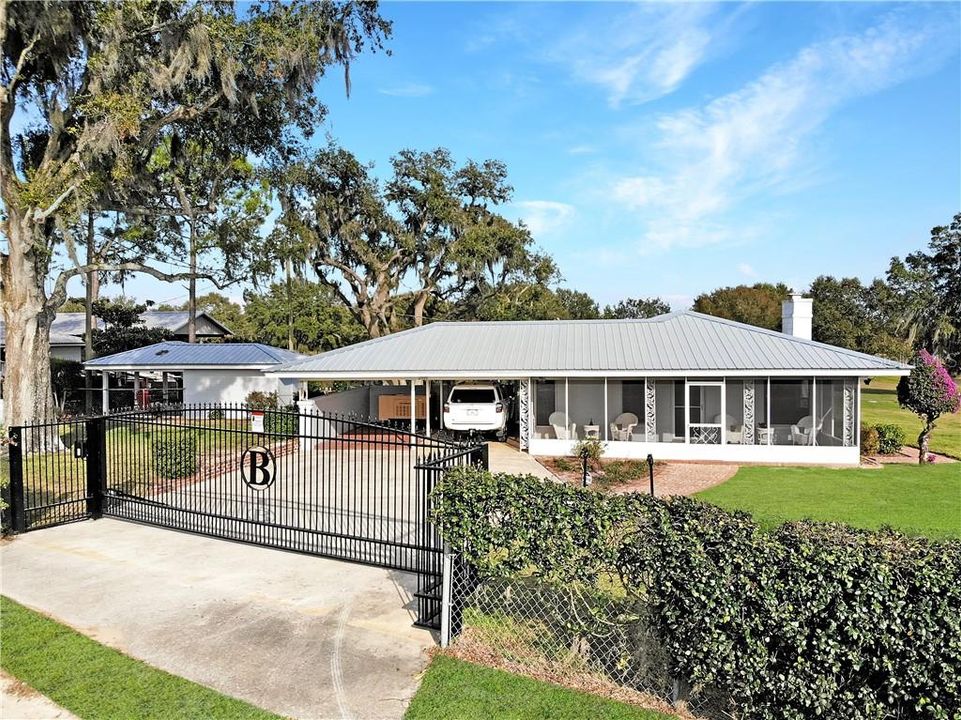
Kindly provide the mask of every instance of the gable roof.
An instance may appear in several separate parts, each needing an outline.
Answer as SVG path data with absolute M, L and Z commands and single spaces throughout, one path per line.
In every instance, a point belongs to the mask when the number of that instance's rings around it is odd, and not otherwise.
M 164 328 L 175 334 L 187 335 L 188 311 L 146 311 L 140 316 L 146 326 L 150 328 Z M 83 336 L 85 332 L 85 312 L 61 312 L 56 315 L 50 330 L 71 335 Z M 201 311 L 197 313 L 198 323 L 208 322 L 214 332 L 199 333 L 207 335 L 227 335 L 232 334 L 229 329 L 206 312 Z M 103 328 L 103 322 L 96 317 L 96 327 Z
M 93 359 L 83 364 L 87 369 L 132 370 L 139 369 L 228 368 L 272 367 L 302 359 L 303 355 L 286 350 L 259 343 L 210 343 L 194 344 L 178 341 L 166 341 L 144 347 Z
M 270 373 L 288 377 L 344 379 L 351 378 L 512 378 L 534 376 L 636 376 L 640 375 L 805 374 L 892 375 L 905 374 L 911 367 L 897 362 L 695 312 L 685 310 L 642 320 L 613 320 L 435 323 L 317 355 L 273 369 Z

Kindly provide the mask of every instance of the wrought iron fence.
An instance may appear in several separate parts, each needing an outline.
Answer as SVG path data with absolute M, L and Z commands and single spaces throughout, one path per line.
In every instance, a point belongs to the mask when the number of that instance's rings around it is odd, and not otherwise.
M 442 543 L 430 520 L 431 490 L 441 474 L 454 465 L 486 462 L 486 447 L 416 434 L 390 425 L 336 415 L 240 405 L 154 406 L 91 418 L 10 428 L 10 529 L 19 532 L 104 515 L 223 538 L 418 573 L 417 599 L 419 624 L 436 627 L 440 617 Z

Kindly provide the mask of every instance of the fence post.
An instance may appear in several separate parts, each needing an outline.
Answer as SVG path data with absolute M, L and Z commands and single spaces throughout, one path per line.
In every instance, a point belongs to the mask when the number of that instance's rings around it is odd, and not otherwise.
M 9 430 L 9 454 L 8 458 L 10 471 L 9 486 L 9 499 L 10 529 L 12 533 L 21 533 L 26 531 L 25 507 L 22 440 L 23 428 L 19 426 L 12 426 Z
M 86 428 L 87 512 L 92 519 L 98 519 L 103 516 L 104 494 L 106 482 L 106 418 L 102 416 L 86 421 Z
M 445 542 L 442 559 L 442 586 L 440 632 L 440 644 L 442 648 L 448 647 L 451 637 L 451 615 L 452 585 L 453 557 L 449 544 Z

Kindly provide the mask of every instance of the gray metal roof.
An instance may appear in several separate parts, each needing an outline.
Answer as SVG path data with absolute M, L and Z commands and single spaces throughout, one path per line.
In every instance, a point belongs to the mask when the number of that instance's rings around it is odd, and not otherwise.
M 73 335 L 60 332 L 51 329 L 50 336 L 50 346 L 82 346 L 85 344 L 84 340 Z M 5 346 L 5 325 L 0 321 L 0 346 Z
M 187 331 L 188 311 L 148 311 L 141 314 L 141 318 L 146 326 L 152 328 L 164 328 L 176 334 L 185 335 Z M 70 335 L 82 336 L 85 332 L 85 312 L 62 312 L 57 314 L 52 324 L 51 330 Z M 206 312 L 197 312 L 198 322 L 209 323 L 208 328 L 214 332 L 204 332 L 200 334 L 213 335 L 230 334 L 230 330 Z M 103 322 L 94 317 L 96 327 L 103 328 Z
M 257 366 L 270 367 L 302 359 L 304 355 L 258 343 L 211 343 L 191 344 L 179 341 L 166 341 L 156 344 L 90 360 L 83 364 L 89 369 L 171 369 L 189 367 L 231 368 Z
M 587 376 L 685 373 L 690 374 L 822 372 L 857 375 L 903 374 L 911 367 L 897 362 L 691 311 L 670 313 L 646 320 L 613 320 L 435 323 L 306 358 L 271 370 L 275 374 L 308 378 L 454 378 L 459 377 L 496 378 L 536 376 Z

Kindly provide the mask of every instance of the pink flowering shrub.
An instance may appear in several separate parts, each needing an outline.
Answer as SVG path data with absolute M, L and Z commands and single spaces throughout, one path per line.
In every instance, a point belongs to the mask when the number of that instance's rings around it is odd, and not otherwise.
M 924 424 L 918 439 L 919 453 L 919 463 L 923 463 L 928 457 L 928 446 L 931 432 L 940 416 L 957 412 L 961 406 L 961 390 L 939 359 L 933 356 L 925 350 L 920 350 L 913 360 L 913 368 L 909 376 L 901 378 L 897 388 L 899 405 L 917 414 L 922 420 Z

